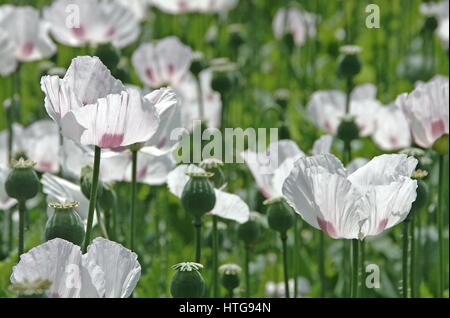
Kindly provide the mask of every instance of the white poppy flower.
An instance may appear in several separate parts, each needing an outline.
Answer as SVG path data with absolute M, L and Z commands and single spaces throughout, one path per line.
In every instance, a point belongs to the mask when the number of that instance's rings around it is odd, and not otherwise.
M 166 13 L 173 14 L 180 14 L 194 12 L 198 11 L 200 9 L 201 5 L 206 0 L 152 0 L 152 4 L 160 10 Z
M 117 2 L 126 7 L 133 12 L 138 20 L 139 21 L 143 21 L 148 13 L 148 8 L 150 4 L 151 0 L 116 0 Z
M 449 134 L 449 82 L 448 78 L 438 77 L 427 83 L 419 84 L 410 94 L 404 93 L 397 97 L 396 104 L 402 108 L 409 123 L 411 134 L 416 144 L 425 148 L 431 148 L 434 142 L 440 137 L 445 134 Z
M 379 148 L 386 151 L 390 151 L 402 149 L 411 146 L 411 139 L 408 122 L 402 110 L 394 104 L 392 104 L 386 107 L 381 107 L 377 113 L 375 119 L 375 129 L 372 138 Z
M 171 36 L 158 41 L 156 44 L 149 43 L 143 44 L 133 53 L 132 60 L 133 65 L 139 77 L 143 83 L 151 87 L 156 88 L 169 85 L 175 87 L 182 81 L 184 77 L 189 71 L 192 60 L 192 51 L 189 47 L 184 45 L 177 37 Z
M 250 170 L 262 194 L 268 199 L 282 196 L 279 187 L 274 182 L 274 172 L 287 160 L 293 160 L 306 155 L 300 149 L 295 142 L 288 140 L 279 140 L 281 141 L 272 142 L 265 152 L 255 152 L 248 150 L 241 153 L 242 158 L 244 159 Z
M 10 279 L 12 283 L 17 283 L 39 279 L 49 280 L 52 284 L 48 292 L 49 297 L 56 298 L 126 298 L 130 296 L 140 278 L 141 268 L 137 259 L 137 255 L 119 244 L 102 238 L 97 238 L 89 245 L 87 253 L 82 255 L 80 247 L 62 239 L 56 238 L 32 249 L 28 252 L 21 255 L 20 261 L 14 268 Z
M 7 31 L 0 28 L 0 75 L 5 77 L 13 73 L 17 66 L 17 62 L 15 58 L 15 50 L 13 42 L 11 41 Z
M 138 37 L 140 32 L 138 20 L 134 13 L 126 7 L 114 1 L 86 0 L 56 0 L 48 7 L 44 8 L 44 18 L 51 23 L 51 32 L 54 38 L 59 42 L 68 46 L 79 47 L 87 45 L 95 45 L 105 43 L 112 43 L 115 47 L 120 48 L 126 47 L 135 41 Z
M 302 218 L 312 226 L 323 231 L 332 238 L 361 239 L 367 236 L 376 235 L 404 220 L 410 211 L 412 202 L 416 199 L 417 181 L 410 178 L 417 164 L 417 159 L 403 155 L 384 155 L 374 158 L 367 164 L 350 175 L 337 158 L 329 154 L 301 158 L 296 161 L 293 169 L 283 185 L 283 193 L 287 201 Z
M 199 0 L 199 12 L 206 13 L 220 13 L 227 12 L 231 10 L 237 6 L 238 2 L 238 0 Z
M 277 39 L 281 39 L 285 34 L 292 34 L 294 40 L 295 46 L 303 46 L 308 38 L 312 38 L 316 36 L 316 28 L 315 24 L 317 19 L 318 19 L 316 15 L 294 8 L 288 9 L 284 8 L 279 9 L 274 18 L 272 25 L 274 34 Z
M 344 92 L 333 90 L 328 91 L 317 91 L 312 95 L 307 107 L 311 120 L 317 127 L 326 131 L 333 135 L 337 133 L 337 129 L 342 119 L 345 115 L 346 96 Z M 374 85 L 370 84 L 364 84 L 356 87 L 353 91 L 350 98 L 350 115 L 354 115 L 361 136 L 369 136 L 373 132 L 375 125 L 374 117 L 382 105 L 376 98 L 376 89 Z
M 444 0 L 439 2 L 434 2 L 422 3 L 419 8 L 422 15 L 426 17 L 435 17 L 438 22 L 438 28 L 436 29 L 436 33 L 439 38 L 446 47 L 448 47 L 449 41 L 449 0 Z
M 7 166 L 9 162 L 8 153 L 7 148 L 8 150 L 8 138 L 9 134 L 7 130 L 2 130 L 4 131 L 0 131 L 0 165 L 2 165 Z
M 49 25 L 40 19 L 40 15 L 38 10 L 30 6 L 20 7 L 8 5 L 4 5 L 0 7 L 0 44 L 2 53 L 0 59 L 0 66 L 10 61 L 9 67 L 5 64 L 0 70 L 1 72 L 6 74 L 11 72 L 16 66 L 16 62 L 28 62 L 50 57 L 56 52 L 56 46 L 51 40 L 48 34 Z M 13 51 L 15 61 L 12 61 L 10 53 Z M 2 71 L 5 67 L 7 69 Z
M 8 196 L 4 187 L 5 182 L 10 172 L 10 171 L 9 167 L 1 163 L 0 164 L 0 210 L 7 210 L 13 207 L 17 202 L 16 200 L 11 198 Z
M 181 111 L 183 120 L 183 124 L 186 129 L 193 130 L 193 120 L 206 120 L 206 123 L 209 128 L 219 128 L 221 123 L 222 109 L 222 102 L 220 93 L 214 91 L 211 86 L 213 75 L 213 71 L 208 69 L 203 71 L 199 74 L 200 84 L 202 88 L 202 93 L 204 118 L 201 118 L 200 114 L 199 103 L 200 103 L 198 95 L 197 82 L 193 75 L 189 73 L 177 88 L 181 101 Z
M 237 195 L 228 193 L 221 190 L 215 189 L 216 199 L 216 203 L 212 211 L 207 214 L 216 215 L 222 218 L 229 219 L 240 223 L 244 223 L 248 221 L 250 214 L 249 208 L 245 202 Z M 206 171 L 194 165 L 180 165 L 168 174 L 167 181 L 169 191 L 176 196 L 180 198 L 182 194 L 184 187 L 189 180 L 189 178 L 185 173 L 201 173 Z
M 37 163 L 36 164 L 35 169 L 41 172 L 46 172 L 57 173 L 59 170 L 59 163 L 58 159 L 60 138 L 58 126 L 52 120 L 40 120 L 25 128 L 20 125 L 16 124 L 13 125 L 13 153 L 24 152 L 28 158 Z
M 353 159 L 346 167 L 348 174 L 350 174 L 354 172 L 358 169 L 365 165 L 369 162 L 369 160 L 365 158 L 358 157 L 358 158 Z

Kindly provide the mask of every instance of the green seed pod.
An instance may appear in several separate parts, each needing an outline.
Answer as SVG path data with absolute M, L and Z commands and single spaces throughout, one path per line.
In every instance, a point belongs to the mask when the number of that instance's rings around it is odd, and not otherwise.
M 212 173 L 213 175 L 210 179 L 210 180 L 213 184 L 215 188 L 219 188 L 223 186 L 225 182 L 225 177 L 223 171 L 221 167 L 224 165 L 222 161 L 214 158 L 209 158 L 204 160 L 200 163 L 200 167 L 206 171 Z
M 26 160 L 30 160 L 29 159 L 27 156 L 25 151 L 18 151 L 16 152 L 15 152 L 13 156 L 15 160 L 20 160 L 20 158 L 23 158 L 26 162 Z
M 347 45 L 349 46 L 344 46 L 340 48 L 341 55 L 338 60 L 338 74 L 343 77 L 347 78 L 351 78 L 355 76 L 361 72 L 362 67 L 362 63 L 360 58 L 358 54 L 360 53 L 361 49 L 357 46 Z
M 40 187 L 40 183 L 36 173 L 33 168 L 37 164 L 29 160 L 25 160 L 21 157 L 18 161 L 14 160 L 11 161 L 11 165 L 12 169 L 6 180 L 5 185 L 5 190 L 9 197 L 16 199 L 21 202 L 24 202 L 36 196 L 39 191 Z
M 179 271 L 173 276 L 171 283 L 170 292 L 174 298 L 200 298 L 204 296 L 205 290 L 205 282 L 202 276 L 199 271 L 204 266 L 197 263 L 186 262 L 188 263 L 182 263 L 172 266 L 172 268 Z
M 238 265 L 234 264 L 225 264 L 219 267 L 219 271 L 222 275 L 221 280 L 222 284 L 228 291 L 232 291 L 240 285 L 240 279 L 239 274 L 240 274 L 242 270 Z
M 120 61 L 121 55 L 120 50 L 119 50 L 112 45 L 110 44 L 100 44 L 96 49 L 94 55 L 97 56 L 108 69 L 112 70 L 116 70 L 118 65 Z
M 52 283 L 50 281 L 39 278 L 36 280 L 31 282 L 26 279 L 22 282 L 15 283 L 10 286 L 9 289 L 17 294 L 17 298 L 48 298 L 46 291 L 51 287 Z
M 337 133 L 337 137 L 343 141 L 346 142 L 350 142 L 359 138 L 359 129 L 357 125 L 353 119 L 343 119 L 339 126 L 338 125 Z
M 422 28 L 422 32 L 428 33 L 432 33 L 436 30 L 438 26 L 438 22 L 436 18 L 433 16 L 431 16 L 426 18 L 424 24 Z
M 82 168 L 80 180 L 80 184 L 81 190 L 84 195 L 87 199 L 90 199 L 93 175 L 93 166 L 91 165 L 87 165 Z M 101 198 L 103 193 L 103 185 L 101 181 L 99 179 L 97 193 L 97 198 Z
M 114 189 L 112 185 L 108 184 L 104 184 L 102 195 L 99 201 L 102 208 L 107 211 L 111 211 L 116 203 L 116 200 L 117 196 Z
M 83 243 L 85 235 L 85 229 L 84 224 L 78 213 L 75 212 L 74 208 L 78 206 L 78 202 L 65 202 L 63 203 L 50 203 L 49 206 L 55 210 L 53 215 L 48 219 L 45 229 L 45 237 L 46 241 L 56 238 L 61 238 L 79 246 Z
M 198 59 L 200 60 L 194 60 L 191 64 L 190 71 L 197 79 L 201 72 L 207 68 L 208 68 L 208 63 L 202 59 Z
M 181 203 L 184 209 L 189 213 L 196 219 L 201 217 L 204 214 L 211 211 L 214 207 L 216 202 L 215 190 L 207 178 L 213 177 L 211 173 L 189 173 L 190 179 L 184 188 L 181 197 Z
M 239 239 L 243 241 L 245 245 L 250 245 L 255 244 L 258 240 L 260 236 L 261 232 L 261 225 L 256 221 L 251 219 L 245 223 L 241 224 L 238 225 L 237 232 Z
M 290 131 L 288 125 L 285 123 L 283 123 L 279 125 L 279 138 L 283 140 L 284 139 L 290 139 Z
M 439 154 L 441 155 L 445 155 L 449 153 L 449 134 L 445 134 L 443 135 L 435 141 L 432 148 Z
M 289 206 L 284 198 L 277 198 L 269 200 L 264 203 L 268 206 L 267 214 L 269 227 L 274 230 L 284 234 L 289 228 L 293 226 L 294 222 L 294 214 L 292 208 Z
M 429 189 L 427 184 L 422 180 L 417 180 L 417 186 L 418 184 L 417 191 L 417 197 L 412 206 L 413 210 L 419 211 L 424 208 L 427 204 L 429 199 Z
M 229 76 L 228 73 L 224 72 L 214 72 L 213 74 L 213 78 L 211 84 L 211 86 L 213 90 L 218 92 L 222 95 L 223 95 L 230 91 L 232 87 L 232 81 Z

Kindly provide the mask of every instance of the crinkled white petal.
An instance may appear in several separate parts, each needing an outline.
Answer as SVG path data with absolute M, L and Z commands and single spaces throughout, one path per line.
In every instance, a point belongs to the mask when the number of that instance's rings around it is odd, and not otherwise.
M 239 223 L 244 223 L 248 221 L 250 213 L 248 205 L 237 195 L 224 192 L 225 191 L 215 189 L 216 199 L 216 203 L 214 208 L 211 212 L 211 214 L 216 215 L 222 218 L 229 219 L 235 221 Z
M 330 153 L 331 148 L 333 140 L 333 137 L 330 135 L 325 135 L 316 140 L 313 146 L 312 153 L 313 155 L 326 154 Z
M 196 166 L 191 164 L 192 165 L 180 165 L 178 166 L 168 174 L 167 180 L 167 184 L 170 192 L 176 196 L 180 198 L 182 194 L 184 187 L 189 180 L 189 176 L 186 175 L 186 173 L 202 173 L 206 171 Z

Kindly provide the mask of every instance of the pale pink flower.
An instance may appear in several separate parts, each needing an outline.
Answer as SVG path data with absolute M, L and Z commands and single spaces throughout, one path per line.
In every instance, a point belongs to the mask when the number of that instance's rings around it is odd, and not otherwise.
M 280 8 L 277 12 L 273 20 L 272 26 L 274 34 L 277 39 L 281 39 L 285 34 L 292 34 L 293 39 L 296 46 L 300 46 L 304 45 L 307 39 L 312 38 L 316 36 L 316 26 L 317 16 L 313 14 L 294 8 L 286 9 L 288 8 Z

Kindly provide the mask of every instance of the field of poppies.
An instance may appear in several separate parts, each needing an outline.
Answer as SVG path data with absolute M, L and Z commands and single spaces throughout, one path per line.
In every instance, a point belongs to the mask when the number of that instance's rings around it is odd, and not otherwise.
M 0 229 L 0 297 L 85 298 L 320 298 L 449 298 L 449 169 L 449 1 L 401 0 L 292 0 L 0 0 Z

